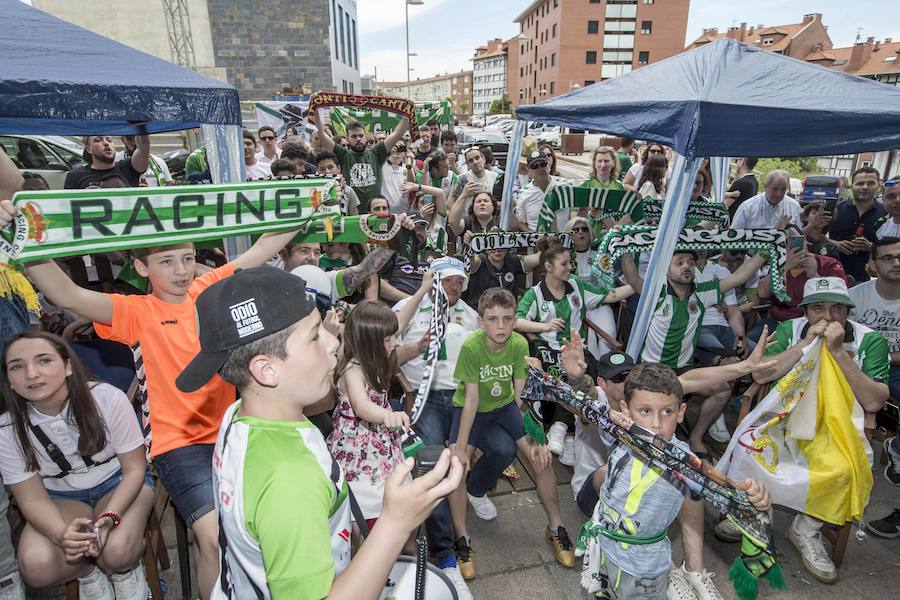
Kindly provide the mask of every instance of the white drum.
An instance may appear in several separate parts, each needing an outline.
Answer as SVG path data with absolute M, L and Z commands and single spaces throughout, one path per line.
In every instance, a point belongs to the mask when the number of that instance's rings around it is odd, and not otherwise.
M 392 568 L 387 582 L 379 600 L 414 600 L 415 596 L 416 561 L 415 557 L 400 555 Z M 444 575 L 442 571 L 430 563 L 426 563 L 425 591 L 424 598 L 428 600 L 458 600 L 458 596 L 452 582 Z

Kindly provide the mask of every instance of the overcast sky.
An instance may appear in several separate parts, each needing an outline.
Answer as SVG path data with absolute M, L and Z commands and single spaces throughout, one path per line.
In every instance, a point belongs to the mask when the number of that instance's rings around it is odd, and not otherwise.
M 472 68 L 470 60 L 476 47 L 495 37 L 507 39 L 520 31 L 512 20 L 530 4 L 530 0 L 424 0 L 425 5 L 409 7 L 410 23 L 410 51 L 419 55 L 411 58 L 412 79 Z M 820 12 L 836 47 L 852 45 L 858 33 L 865 39 L 870 36 L 900 40 L 900 0 L 692 0 L 686 37 L 689 42 L 699 36 L 705 27 L 718 27 L 720 31 L 741 23 L 772 25 L 800 22 L 804 13 Z M 361 69 L 364 75 L 376 72 L 380 81 L 405 81 L 405 33 L 404 0 L 358 0 Z

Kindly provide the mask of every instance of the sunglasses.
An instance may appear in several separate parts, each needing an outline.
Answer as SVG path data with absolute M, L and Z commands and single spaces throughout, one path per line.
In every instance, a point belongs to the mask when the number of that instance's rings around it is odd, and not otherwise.
M 884 182 L 883 185 L 884 188 L 890 188 L 895 186 L 900 185 L 900 178 L 896 178 L 896 179 L 889 180 Z
M 651 154 L 662 154 L 665 153 L 661 150 L 649 150 L 648 153 Z
M 260 137 L 259 139 L 262 141 L 274 141 L 276 138 L 273 136 L 267 136 L 265 137 Z
M 586 226 L 580 226 L 576 227 L 573 227 L 572 230 L 573 233 L 586 233 L 590 232 L 590 228 Z

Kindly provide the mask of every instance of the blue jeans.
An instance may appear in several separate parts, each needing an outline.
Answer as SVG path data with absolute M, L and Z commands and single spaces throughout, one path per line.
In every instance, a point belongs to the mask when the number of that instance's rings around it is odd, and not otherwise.
M 712 365 L 715 357 L 716 353 L 710 351 L 718 351 L 729 355 L 733 353 L 734 335 L 729 326 L 720 325 L 708 325 L 700 327 L 700 332 L 695 350 L 695 357 L 697 361 L 705 365 Z
M 889 378 L 888 382 L 889 388 L 889 396 L 900 403 L 900 365 L 890 365 L 889 372 Z M 895 441 L 900 440 L 899 436 Z
M 63 491 L 47 490 L 48 496 L 52 499 L 57 499 L 72 500 L 84 503 L 89 505 L 94 509 L 101 499 L 111 492 L 120 484 L 124 476 L 120 468 L 105 480 L 90 488 L 74 491 Z M 152 474 L 148 465 L 145 474 L 145 479 L 144 484 L 152 490 L 154 486 Z
M 29 329 L 30 327 L 29 313 L 24 301 L 15 294 L 10 293 L 10 297 L 0 296 L 0 354 L 4 350 L 7 340 L 14 335 Z
M 435 445 L 444 446 L 448 439 L 452 422 L 453 411 L 452 400 L 455 390 L 431 390 L 429 395 L 424 405 L 420 416 L 414 427 L 415 431 L 426 445 Z M 454 550 L 452 524 L 448 502 L 444 499 L 432 512 L 425 522 L 429 553 L 439 561 L 444 558 L 454 556 Z
M 490 488 L 494 486 L 503 472 L 516 458 L 517 450 L 516 441 L 525 436 L 521 415 L 514 402 L 494 411 L 476 414 L 469 437 L 468 444 L 481 450 L 483 454 L 472 466 L 467 479 L 467 490 L 469 494 L 478 497 L 484 496 Z M 450 441 L 455 442 L 461 408 L 455 408 L 454 426 L 451 430 Z

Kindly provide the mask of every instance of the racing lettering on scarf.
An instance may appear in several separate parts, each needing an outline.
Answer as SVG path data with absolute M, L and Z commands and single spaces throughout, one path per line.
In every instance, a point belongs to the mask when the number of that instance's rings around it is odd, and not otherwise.
M 426 400 L 429 394 L 433 380 L 437 364 L 440 359 L 440 350 L 445 338 L 450 313 L 449 299 L 440 282 L 440 273 L 435 271 L 432 287 L 433 308 L 431 315 L 429 330 L 429 342 L 422 379 L 414 400 L 410 416 L 411 424 L 415 424 L 420 416 Z
M 369 95 L 359 95 L 331 92 L 318 92 L 310 98 L 307 118 L 310 123 L 315 124 L 317 119 L 317 110 L 322 108 L 345 107 L 351 109 L 368 109 L 379 110 L 409 118 L 410 122 L 409 128 L 411 139 L 418 139 L 418 130 L 414 105 L 410 100 L 394 97 L 385 97 Z
M 784 268 L 787 260 L 786 237 L 784 230 L 778 229 L 736 229 L 714 230 L 686 228 L 682 230 L 674 251 L 756 250 L 766 252 L 771 260 L 770 277 L 771 289 L 778 298 L 785 301 L 789 300 L 784 283 Z M 602 289 L 613 289 L 615 282 L 613 268 L 614 262 L 624 254 L 650 253 L 655 245 L 658 231 L 655 227 L 630 225 L 609 230 L 599 245 L 597 254 L 592 265 L 592 272 Z
M 10 225 L 11 232 L 0 235 L 0 258 L 19 263 L 70 256 L 190 242 L 216 241 L 229 237 L 295 229 L 300 230 L 293 241 L 330 241 L 367 243 L 373 235 L 377 240 L 396 232 L 388 220 L 369 216 L 342 217 L 331 178 L 311 178 L 198 186 L 36 191 L 24 191 L 14 194 L 13 201 L 21 212 Z

